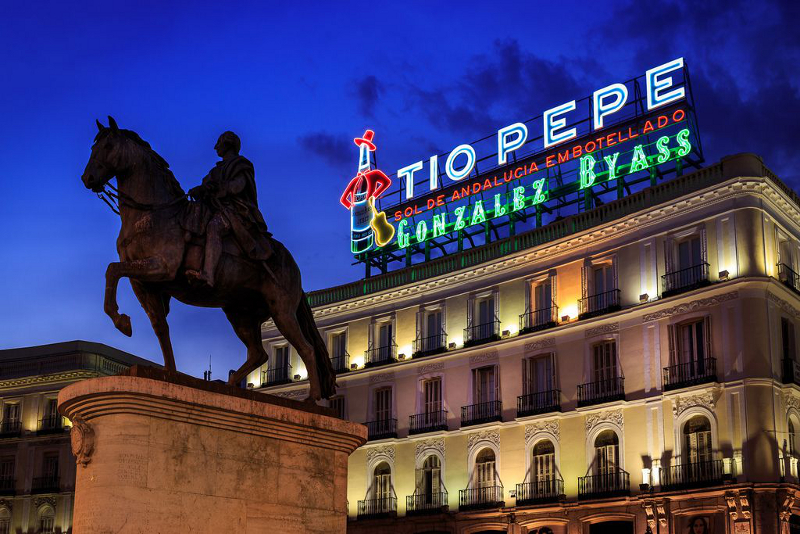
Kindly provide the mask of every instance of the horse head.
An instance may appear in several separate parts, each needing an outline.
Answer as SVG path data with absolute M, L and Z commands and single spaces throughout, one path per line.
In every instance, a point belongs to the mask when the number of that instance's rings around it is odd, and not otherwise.
M 96 123 L 99 131 L 95 138 L 91 151 L 91 155 L 82 176 L 82 180 L 86 188 L 98 192 L 102 191 L 106 183 L 112 178 L 124 173 L 129 165 L 128 158 L 123 157 L 126 151 L 125 146 L 128 141 L 113 118 L 110 115 L 108 128 L 98 121 Z

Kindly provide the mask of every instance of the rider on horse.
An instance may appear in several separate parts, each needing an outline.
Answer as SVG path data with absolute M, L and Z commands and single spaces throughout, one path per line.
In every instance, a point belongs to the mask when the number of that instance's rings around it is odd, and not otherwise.
M 222 160 L 217 163 L 199 185 L 189 190 L 189 196 L 202 201 L 213 213 L 206 227 L 205 257 L 202 271 L 192 270 L 186 271 L 187 279 L 213 288 L 215 272 L 222 250 L 222 237 L 232 231 L 236 241 L 248 258 L 259 261 L 267 260 L 273 254 L 266 223 L 258 207 L 253 165 L 249 160 L 239 154 L 241 142 L 238 136 L 230 131 L 225 131 L 219 138 L 214 148 Z

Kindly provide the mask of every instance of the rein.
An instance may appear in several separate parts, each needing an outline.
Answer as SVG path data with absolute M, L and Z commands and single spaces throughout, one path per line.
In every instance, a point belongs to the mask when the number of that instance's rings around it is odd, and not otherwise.
M 121 192 L 112 184 L 107 183 L 104 187 L 102 192 L 98 192 L 97 196 L 106 203 L 113 212 L 120 216 L 119 206 L 128 207 L 141 211 L 156 211 L 168 208 L 186 200 L 188 195 L 179 196 L 169 202 L 161 204 L 147 204 L 138 202 L 128 195 Z

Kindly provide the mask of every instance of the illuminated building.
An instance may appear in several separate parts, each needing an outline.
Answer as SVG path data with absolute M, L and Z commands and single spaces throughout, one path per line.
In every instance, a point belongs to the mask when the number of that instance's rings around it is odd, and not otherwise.
M 72 341 L 48 345 L 0 350 L 0 398 L 2 418 L 0 425 L 0 534 L 9 534 L 35 532 L 43 534 L 71 532 L 76 463 L 70 447 L 70 422 L 56 411 L 58 392 L 67 385 L 89 378 L 117 374 L 135 364 L 150 365 L 154 363 L 102 344 L 82 341 Z
M 494 532 L 574 534 L 666 532 L 767 533 L 797 521 L 798 454 L 800 423 L 800 368 L 795 339 L 800 308 L 800 198 L 769 171 L 755 155 L 737 155 L 509 237 L 309 295 L 320 331 L 326 336 L 337 375 L 338 395 L 331 402 L 345 418 L 367 424 L 371 439 L 350 457 L 348 495 L 351 532 Z M 301 362 L 269 322 L 262 330 L 271 363 L 247 379 L 260 391 L 300 398 L 308 391 Z

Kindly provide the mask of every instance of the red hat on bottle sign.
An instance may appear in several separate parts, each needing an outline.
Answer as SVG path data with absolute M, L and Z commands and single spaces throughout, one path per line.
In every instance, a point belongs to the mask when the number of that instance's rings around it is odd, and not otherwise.
M 374 137 L 374 131 L 367 129 L 362 138 L 355 138 L 354 142 L 357 146 L 366 145 L 370 151 L 376 151 L 376 146 L 372 141 Z

